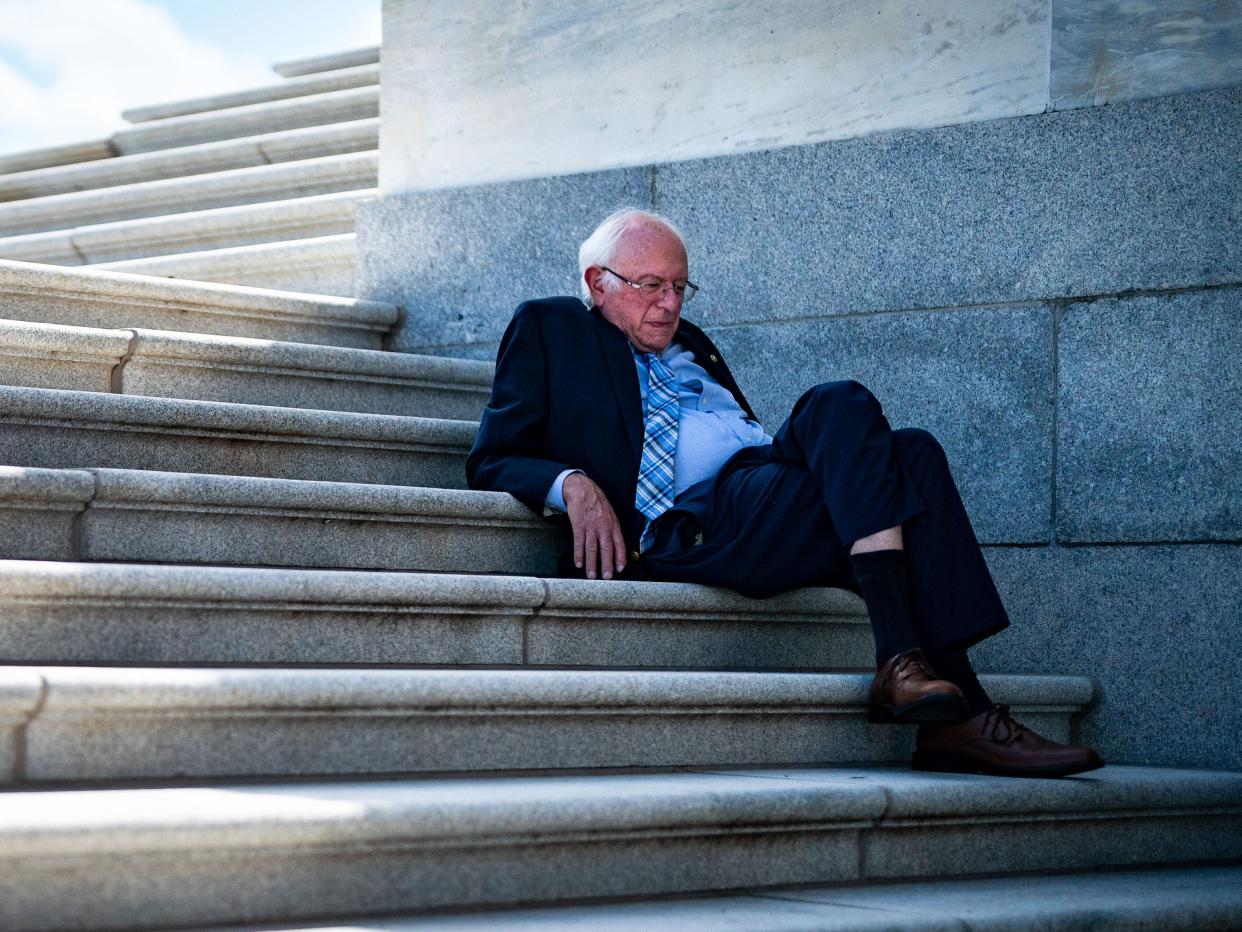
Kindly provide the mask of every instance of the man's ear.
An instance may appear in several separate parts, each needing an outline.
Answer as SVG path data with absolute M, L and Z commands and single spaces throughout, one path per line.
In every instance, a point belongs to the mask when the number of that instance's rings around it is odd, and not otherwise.
M 599 266 L 591 266 L 586 269 L 584 276 L 587 285 L 591 294 L 594 304 L 599 305 L 598 299 L 602 290 L 600 286 L 600 278 L 604 271 Z

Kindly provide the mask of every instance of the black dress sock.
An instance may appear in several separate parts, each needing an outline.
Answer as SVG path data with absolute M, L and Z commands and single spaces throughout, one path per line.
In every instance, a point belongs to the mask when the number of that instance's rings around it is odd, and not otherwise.
M 952 683 L 962 690 L 969 706 L 971 717 L 991 707 L 992 701 L 980 683 L 964 649 L 951 647 L 925 650 L 925 655 L 938 676 Z
M 904 550 L 890 549 L 862 553 L 850 556 L 850 563 L 867 607 L 875 641 L 877 669 L 895 655 L 919 646 L 913 624 L 910 603 L 907 559 Z

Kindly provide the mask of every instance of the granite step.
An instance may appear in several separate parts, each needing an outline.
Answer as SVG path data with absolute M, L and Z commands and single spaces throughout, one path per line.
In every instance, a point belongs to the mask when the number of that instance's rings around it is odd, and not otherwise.
M 768 669 L 834 671 L 869 669 L 874 656 L 864 604 L 853 593 L 830 588 L 808 588 L 757 601 L 725 590 L 690 584 L 574 580 L 477 574 L 359 571 L 2 560 L 0 566 L 0 663 L 200 665 L 204 664 L 378 666 L 440 665 L 737 670 Z M 138 539 L 108 525 L 108 510 L 124 512 L 127 503 L 104 473 L 95 500 L 92 476 L 62 471 L 44 476 L 43 499 L 24 502 L 32 512 L 56 503 L 105 520 L 82 527 L 84 547 L 115 554 Z M 10 508 L 0 511 L 0 521 L 20 508 L 0 469 L 0 495 Z M 446 523 L 445 538 L 457 542 L 468 535 Z M 470 520 L 481 523 L 489 517 L 478 508 Z M 146 505 L 154 514 L 162 505 L 157 499 Z
M 231 927 L 232 932 L 343 932 L 566 932 L 666 932 L 734 932 L 759 929 L 770 932 L 960 932 L 971 930 L 1005 930 L 1011 932 L 1130 932 L 1141 929 L 1171 932 L 1242 929 L 1242 865 L 1214 865 L 1123 870 L 1088 870 L 1069 874 L 881 883 L 870 882 L 811 887 L 760 888 L 728 894 L 600 904 L 497 910 L 428 916 L 355 917 L 311 924 Z
M 164 179 L 188 177 L 213 172 L 372 150 L 378 147 L 378 118 L 281 131 L 243 138 L 96 160 L 82 163 L 34 169 L 0 176 L 0 202 L 106 188 Z
M 170 215 L 92 224 L 50 231 L 0 237 L 0 258 L 71 266 L 251 244 L 276 242 L 354 232 L 357 205 L 376 196 L 375 189 L 361 189 L 260 203 L 189 211 Z
M 185 115 L 138 124 L 115 132 L 110 141 L 112 149 L 122 155 L 257 135 L 271 132 L 379 117 L 379 86 L 365 86 L 301 97 L 237 107 L 226 110 Z
M 12 387 L 27 387 L 393 415 L 477 420 L 489 396 L 493 366 L 481 361 L 145 329 L 111 330 L 0 320 L 0 383 Z
M 292 77 L 280 83 L 240 91 L 126 109 L 122 113 L 123 118 L 133 124 L 211 111 L 216 111 L 361 87 L 379 85 L 380 71 L 378 63 L 368 63 L 345 68 L 338 68 L 326 73 Z
M 53 146 L 0 155 L 0 175 L 18 172 L 24 172 L 48 167 L 108 159 L 118 154 L 110 139 L 99 139 Z
M 67 466 L 80 459 L 104 468 L 63 469 L 18 463 L 0 467 L 0 520 L 8 533 L 0 542 L 0 557 L 20 559 L 68 559 L 552 575 L 565 542 L 564 529 L 539 518 L 507 494 L 377 483 L 376 477 L 407 483 L 461 484 L 463 459 L 474 426 L 465 422 L 181 402 L 201 408 L 146 406 L 77 408 L 76 399 L 64 399 L 58 412 L 44 402 L 34 430 L 25 426 L 37 417 L 0 416 L 1 456 Z M 115 460 L 137 460 L 155 465 L 218 469 L 217 475 L 106 467 Z M 296 470 L 332 475 L 340 482 L 258 477 L 254 473 Z M 107 401 L 134 401 L 120 396 L 97 395 Z M 74 419 L 78 411 L 101 420 Z
M 546 903 L 592 897 L 641 896 L 786 885 L 943 878 L 1235 860 L 1242 856 L 1242 774 L 1116 766 L 1076 778 L 1044 781 L 924 774 L 886 767 L 766 768 L 746 771 L 444 778 L 387 781 L 11 792 L 0 795 L 0 924 L 31 930 L 125 927 L 157 927 L 266 921 L 469 906 Z
M 0 666 L 0 785 L 151 780 L 163 782 L 217 778 L 352 776 L 564 769 L 775 766 L 907 762 L 913 749 L 913 729 L 867 724 L 868 674 L 579 670 L 248 669 Z M 1092 697 L 1091 681 L 1082 677 L 988 677 L 985 685 L 997 701 L 1008 703 L 1025 723 L 1055 739 L 1069 740 L 1071 719 Z
M 0 386 L 0 463 L 13 466 L 51 468 L 108 467 L 126 470 L 166 470 L 175 473 L 208 471 L 224 476 L 256 476 L 453 489 L 464 486 L 464 462 L 478 425 L 468 421 L 131 396 L 90 392 Z
M 129 272 L 137 274 L 314 293 L 324 295 L 351 297 L 357 293 L 357 240 L 355 232 L 272 243 L 264 243 L 111 262 L 91 264 L 83 268 Z
M 378 175 L 378 152 L 364 151 L 219 171 L 179 178 L 158 179 L 99 189 L 50 195 L 0 204 L 0 234 L 17 235 L 227 207 L 375 188 Z
M 136 274 L 88 269 L 75 269 L 0 259 L 0 319 L 111 329 L 133 327 L 320 344 L 378 350 L 401 313 L 394 305 L 348 298 L 289 292 L 235 285 L 178 281 Z
M 11 386 L 110 392 L 112 373 L 124 360 L 132 340 L 131 331 L 66 326 L 0 319 L 0 383 Z
M 363 48 L 292 60 L 273 65 L 273 70 L 284 77 L 291 78 L 311 74 L 316 74 L 368 64 L 378 64 L 380 60 L 380 47 L 367 47 Z

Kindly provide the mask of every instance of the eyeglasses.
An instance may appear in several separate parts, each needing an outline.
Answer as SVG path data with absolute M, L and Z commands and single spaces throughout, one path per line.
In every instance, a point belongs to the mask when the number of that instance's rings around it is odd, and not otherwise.
M 670 289 L 681 302 L 691 302 L 700 287 L 688 280 L 668 282 L 661 280 L 653 280 L 633 281 L 621 275 L 610 268 L 601 266 L 602 270 L 611 274 L 624 283 L 636 289 L 645 297 L 652 299 L 663 296 Z

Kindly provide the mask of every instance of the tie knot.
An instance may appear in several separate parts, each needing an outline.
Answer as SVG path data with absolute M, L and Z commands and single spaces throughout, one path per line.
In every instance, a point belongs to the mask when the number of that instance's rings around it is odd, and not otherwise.
M 654 384 L 662 385 L 666 383 L 671 384 L 674 379 L 673 370 L 655 353 L 643 353 L 642 357 L 649 375 Z

